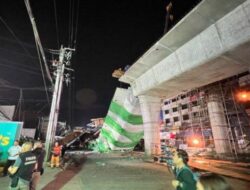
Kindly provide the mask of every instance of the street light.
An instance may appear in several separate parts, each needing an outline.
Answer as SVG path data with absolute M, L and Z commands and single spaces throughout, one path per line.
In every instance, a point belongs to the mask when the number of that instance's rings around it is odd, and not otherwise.
M 250 91 L 241 91 L 237 92 L 236 96 L 237 100 L 241 102 L 245 102 L 250 101 Z
M 198 145 L 200 143 L 198 139 L 193 139 L 192 142 L 194 145 Z

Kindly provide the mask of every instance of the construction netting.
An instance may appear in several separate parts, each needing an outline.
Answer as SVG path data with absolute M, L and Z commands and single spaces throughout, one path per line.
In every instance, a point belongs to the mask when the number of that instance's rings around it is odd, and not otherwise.
M 143 124 L 139 102 L 138 98 L 134 97 L 130 88 L 128 89 L 117 88 L 115 92 L 114 96 L 111 102 L 109 109 L 99 136 L 95 143 L 95 148 L 100 152 L 106 152 L 110 150 L 132 150 L 140 140 L 143 136 Z

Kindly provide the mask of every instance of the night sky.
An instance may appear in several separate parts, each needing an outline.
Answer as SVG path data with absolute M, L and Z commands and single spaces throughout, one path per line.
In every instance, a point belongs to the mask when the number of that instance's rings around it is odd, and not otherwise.
M 61 106 L 60 119 L 65 120 L 69 119 L 69 106 L 73 109 L 72 115 L 73 125 L 82 125 L 88 123 L 91 117 L 105 117 L 116 87 L 126 87 L 126 85 L 118 82 L 118 79 L 112 78 L 112 72 L 116 69 L 123 68 L 127 65 L 131 65 L 152 45 L 163 35 L 166 2 L 162 0 L 108 0 L 104 1 L 90 0 L 80 0 L 79 9 L 79 16 L 76 40 L 76 50 L 72 60 L 72 66 L 75 70 L 71 91 L 65 86 L 63 93 L 63 97 Z M 17 103 L 19 96 L 19 90 L 5 88 L 1 88 L 2 84 L 24 88 L 43 87 L 42 78 L 34 41 L 34 37 L 30 21 L 23 0 L 17 0 L 13 1 L 5 0 L 0 0 L 0 7 L 0 43 L 0 100 L 1 104 L 6 104 Z M 57 13 L 59 45 L 57 39 L 55 21 L 55 11 L 53 0 L 30 0 L 42 44 L 45 49 L 58 49 L 58 45 L 69 46 L 70 12 L 70 6 L 75 5 L 74 13 L 77 14 L 77 4 L 78 0 L 55 0 Z M 24 104 L 23 109 L 32 111 L 44 115 L 48 114 L 49 106 L 46 100 L 45 92 L 42 90 L 24 90 L 23 93 Z M 176 22 L 192 8 L 200 0 L 175 0 L 173 12 L 174 16 Z M 46 56 L 48 61 L 52 60 L 51 56 L 46 50 Z M 9 30 L 12 30 L 16 36 L 15 39 Z M 73 25 L 76 26 L 76 17 L 75 16 Z M 70 96 L 72 96 L 72 104 L 69 103 Z

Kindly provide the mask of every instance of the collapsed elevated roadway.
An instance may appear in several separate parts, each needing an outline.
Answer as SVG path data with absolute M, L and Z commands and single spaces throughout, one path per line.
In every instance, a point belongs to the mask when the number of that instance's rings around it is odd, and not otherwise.
M 131 85 L 134 96 L 138 96 L 140 100 L 144 124 L 144 133 L 146 153 L 151 154 L 155 152 L 159 152 L 159 129 L 158 124 L 160 108 L 161 98 L 170 98 L 178 94 L 245 72 L 249 70 L 250 62 L 250 0 L 204 0 L 197 6 L 176 25 L 132 65 L 119 80 Z

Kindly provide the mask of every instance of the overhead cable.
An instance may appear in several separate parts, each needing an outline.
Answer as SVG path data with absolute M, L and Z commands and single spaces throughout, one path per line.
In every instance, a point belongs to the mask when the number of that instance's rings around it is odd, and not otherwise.
M 34 74 L 41 75 L 41 73 L 37 71 L 39 71 L 41 70 L 35 67 L 30 66 L 25 64 L 25 66 L 23 63 L 19 63 L 15 61 L 15 62 L 8 59 L 2 58 L 0 58 L 0 61 L 3 62 L 7 63 L 9 64 L 5 66 L 9 67 L 8 66 L 12 67 L 10 66 L 15 66 L 16 69 L 24 69 L 28 71 L 34 72 Z
M 75 48 L 76 46 L 76 41 L 78 28 L 79 12 L 79 8 L 80 2 L 81 1 L 77 0 L 76 4 L 75 1 L 69 0 L 69 31 L 69 39 L 68 46 L 72 48 Z
M 71 21 L 71 29 L 70 42 L 70 46 L 71 48 L 73 44 L 74 32 L 74 22 L 75 10 L 74 12 L 75 6 L 75 1 L 73 0 L 72 5 L 71 18 L 70 17 Z
M 54 10 L 55 22 L 56 30 L 56 34 L 57 44 L 58 50 L 60 48 L 59 39 L 59 37 L 60 39 L 59 34 L 58 24 L 57 15 L 56 0 L 53 0 Z
M 6 48 L 0 47 L 0 51 L 7 52 L 8 53 L 15 54 L 19 56 L 21 56 L 32 59 L 33 60 L 37 60 L 37 57 L 31 56 L 24 53 L 22 53 L 18 51 L 11 50 L 10 52 L 10 50 Z
M 38 57 L 39 61 L 42 74 L 43 81 L 45 90 L 46 96 L 48 103 L 50 102 L 49 99 L 48 90 L 47 85 L 45 79 L 43 68 L 43 66 L 41 60 L 40 54 L 38 53 Z M 38 48 L 38 44 L 35 40 L 36 47 L 38 52 L 38 50 L 39 46 Z
M 0 66 L 3 67 L 9 68 L 13 70 L 17 70 L 29 73 L 30 74 L 41 76 L 41 74 L 31 70 L 27 69 L 14 66 L 4 64 L 0 63 Z
M 80 0 L 78 0 L 77 3 L 77 7 L 76 20 L 75 31 L 75 35 L 73 36 L 75 36 L 74 40 L 74 44 L 73 48 L 76 49 L 76 45 L 77 35 L 78 29 L 79 15 L 79 8 Z
M 28 50 L 27 50 L 23 44 L 23 42 L 16 36 L 14 32 L 4 19 L 0 16 L 0 19 L 1 21 L 12 35 L 23 49 L 28 55 L 32 57 L 32 56 Z
M 47 75 L 48 78 L 52 85 L 53 85 L 53 81 L 48 67 L 45 55 L 44 50 L 42 46 L 38 32 L 35 21 L 35 19 L 32 13 L 31 7 L 29 1 L 30 0 L 24 0 L 28 13 L 32 26 L 34 34 L 37 47 L 38 53 L 40 56 L 39 51 L 40 51 L 42 59 L 43 59 L 44 64 Z
M 44 91 L 44 87 L 39 87 L 41 86 L 35 87 L 21 87 L 9 85 L 3 85 L 1 86 L 0 84 L 0 90 L 1 88 L 5 89 L 5 88 L 13 90 L 18 90 L 22 89 L 24 91 Z
M 68 41 L 68 46 L 70 47 L 71 42 L 71 38 L 72 26 L 72 0 L 69 0 L 69 24 L 68 28 L 69 26 L 68 30 L 69 34 L 68 32 L 68 38 L 69 36 Z

